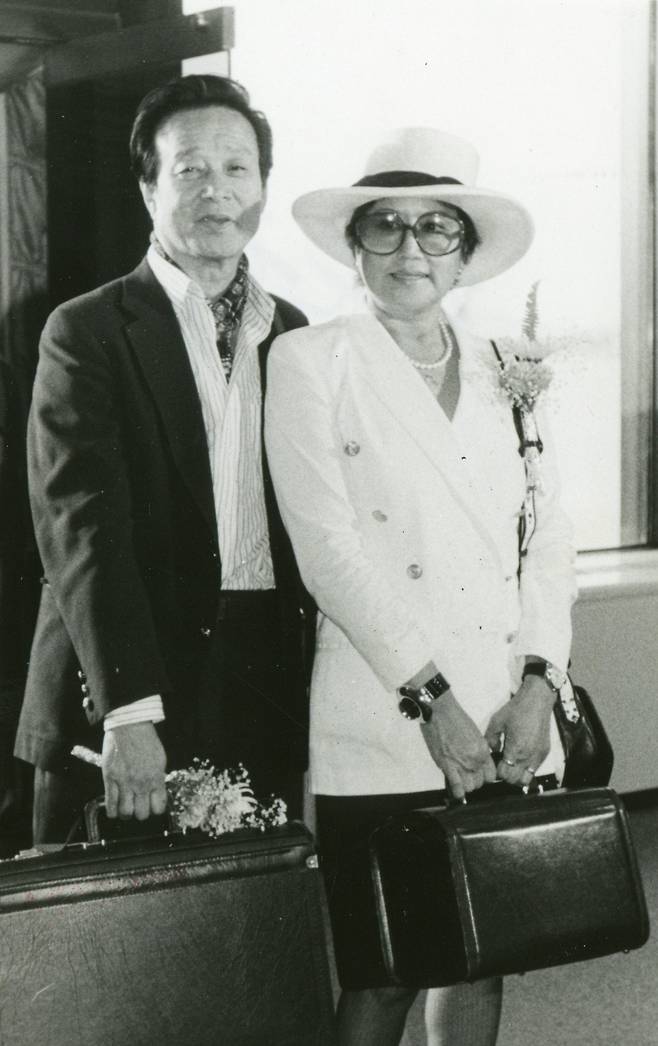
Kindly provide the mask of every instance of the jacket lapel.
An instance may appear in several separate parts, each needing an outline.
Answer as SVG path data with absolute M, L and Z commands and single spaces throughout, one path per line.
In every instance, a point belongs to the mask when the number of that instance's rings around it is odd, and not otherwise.
M 419 450 L 440 473 L 494 556 L 499 559 L 499 551 L 486 523 L 489 514 L 486 510 L 486 494 L 479 489 L 467 462 L 463 460 L 462 449 L 455 436 L 452 424 L 438 405 L 430 390 L 410 362 L 406 360 L 398 347 L 383 326 L 371 316 L 358 317 L 358 331 L 359 353 L 347 353 L 352 366 L 363 371 L 361 381 L 391 415 L 392 423 L 403 427 L 415 442 Z M 460 346 L 469 339 L 460 335 Z
M 138 268 L 124 280 L 122 305 L 127 315 L 126 334 L 134 350 L 136 358 L 158 409 L 174 460 L 181 475 L 216 538 L 217 531 L 207 442 L 199 398 L 184 342 L 171 303 L 155 278 L 145 259 Z
M 267 378 L 267 359 L 273 340 L 286 330 L 278 309 L 275 308 L 271 330 L 264 340 L 258 345 L 258 352 L 261 386 L 261 429 L 260 434 L 264 493 L 273 566 L 277 588 L 282 588 L 282 577 L 288 573 L 281 570 L 282 559 L 289 559 L 290 544 L 279 513 L 268 463 L 264 437 L 264 413 Z

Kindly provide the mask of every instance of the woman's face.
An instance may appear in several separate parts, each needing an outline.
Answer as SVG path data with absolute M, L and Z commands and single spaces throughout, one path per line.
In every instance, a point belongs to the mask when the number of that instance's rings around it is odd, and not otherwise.
M 391 255 L 378 255 L 369 253 L 357 245 L 355 249 L 355 266 L 372 299 L 375 306 L 386 312 L 405 317 L 437 304 L 454 285 L 463 263 L 461 249 L 443 256 L 431 256 L 422 251 L 411 232 L 407 230 L 402 245 Z M 435 211 L 456 218 L 456 209 L 447 204 L 425 198 L 393 197 L 378 199 L 369 210 L 369 214 L 379 211 L 396 211 L 407 224 L 412 225 L 422 215 Z

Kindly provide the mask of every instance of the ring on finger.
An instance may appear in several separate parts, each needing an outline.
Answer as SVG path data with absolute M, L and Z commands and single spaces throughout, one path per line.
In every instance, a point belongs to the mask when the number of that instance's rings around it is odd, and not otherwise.
M 534 777 L 537 772 L 538 771 L 534 768 L 529 766 L 526 767 L 526 772 L 530 774 L 530 775 Z
M 516 766 L 516 762 L 512 760 L 510 760 L 505 757 L 503 757 L 502 761 L 507 765 L 511 767 L 512 767 Z

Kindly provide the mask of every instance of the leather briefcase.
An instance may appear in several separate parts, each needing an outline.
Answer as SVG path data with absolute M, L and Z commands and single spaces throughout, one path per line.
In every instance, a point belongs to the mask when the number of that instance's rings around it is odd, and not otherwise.
M 480 802 L 420 810 L 392 818 L 372 834 L 370 842 L 371 866 L 383 961 L 389 984 L 416 987 L 440 986 L 578 961 L 639 947 L 647 940 L 649 929 L 647 910 L 625 810 L 615 791 L 606 788 L 510 795 Z
M 2 999 L 1 1046 L 181 1046 L 184 1042 L 199 1046 L 335 1046 L 333 1006 L 326 941 L 323 888 L 311 836 L 303 825 L 294 822 L 268 831 L 244 830 L 219 837 L 175 835 L 68 846 L 54 853 L 0 863 L 0 995 Z

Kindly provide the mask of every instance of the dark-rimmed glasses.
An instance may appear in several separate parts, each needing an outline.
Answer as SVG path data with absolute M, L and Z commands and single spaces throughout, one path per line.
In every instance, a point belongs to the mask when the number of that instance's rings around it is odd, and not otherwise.
M 389 255 L 394 253 L 402 246 L 407 230 L 411 232 L 420 249 L 429 256 L 443 256 L 454 252 L 461 246 L 464 236 L 464 227 L 460 219 L 435 211 L 420 215 L 413 224 L 407 224 L 396 210 L 382 210 L 367 213 L 358 218 L 354 227 L 356 241 L 366 252 L 378 255 Z

